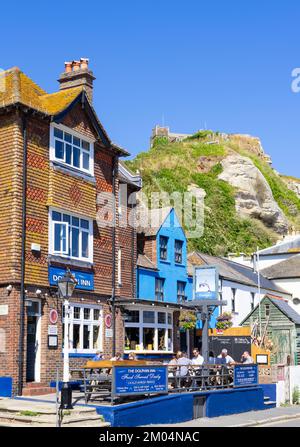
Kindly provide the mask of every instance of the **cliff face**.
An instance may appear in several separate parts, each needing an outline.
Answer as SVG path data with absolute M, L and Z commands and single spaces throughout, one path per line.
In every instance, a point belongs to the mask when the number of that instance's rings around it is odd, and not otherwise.
M 289 226 L 288 221 L 283 212 L 275 200 L 270 186 L 261 172 L 249 158 L 234 153 L 223 159 L 222 162 L 223 172 L 217 177 L 227 182 L 235 188 L 235 203 L 237 212 L 243 216 L 261 220 L 265 225 L 274 229 L 277 233 L 286 234 Z
M 147 152 L 141 153 L 133 160 L 127 162 L 130 168 L 141 172 L 143 179 L 143 191 L 147 194 L 154 192 L 164 191 L 171 193 L 175 191 L 184 192 L 192 186 L 204 189 L 206 194 L 204 233 L 201 237 L 189 241 L 190 248 L 198 249 L 211 254 L 224 255 L 230 252 L 242 252 L 249 253 L 256 250 L 257 246 L 265 247 L 277 240 L 279 235 L 286 234 L 290 228 L 300 229 L 300 182 L 280 175 L 270 167 L 270 156 L 265 154 L 259 139 L 246 135 L 230 135 L 208 131 L 201 131 L 178 142 L 172 142 L 164 137 L 156 138 L 152 148 Z
M 299 199 L 300 199 L 300 179 L 293 178 L 289 177 L 286 177 L 282 176 L 282 178 L 286 184 L 288 188 L 296 194 Z

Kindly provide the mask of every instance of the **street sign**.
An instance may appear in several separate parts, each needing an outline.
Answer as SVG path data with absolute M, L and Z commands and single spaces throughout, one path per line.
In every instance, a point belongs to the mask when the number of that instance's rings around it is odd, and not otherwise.
M 113 379 L 112 394 L 113 396 L 132 395 L 155 393 L 161 394 L 168 393 L 168 366 L 115 366 L 113 369 Z
M 55 325 L 57 323 L 58 319 L 58 313 L 56 309 L 51 309 L 49 313 L 49 320 L 52 325 Z
M 194 295 L 193 300 L 217 300 L 219 296 L 219 276 L 217 267 L 213 266 L 203 266 L 199 267 L 197 266 L 194 270 Z
M 105 317 L 105 324 L 106 328 L 111 328 L 112 324 L 112 318 L 111 314 L 107 314 Z

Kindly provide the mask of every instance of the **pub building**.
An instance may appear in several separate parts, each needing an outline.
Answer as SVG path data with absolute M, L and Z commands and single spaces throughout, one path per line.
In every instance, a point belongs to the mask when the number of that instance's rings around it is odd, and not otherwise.
M 127 197 L 141 188 L 141 178 L 131 173 L 118 159 L 129 154 L 110 140 L 93 107 L 93 85 L 95 78 L 88 65 L 88 58 L 65 63 L 65 72 L 59 77 L 59 91 L 49 94 L 16 67 L 3 72 L 3 87 L 0 91 L 0 237 L 1 244 L 0 261 L 0 377 L 7 378 L 13 394 L 26 395 L 46 393 L 50 391 L 49 385 L 56 380 L 57 370 L 62 379 L 64 318 L 62 300 L 58 293 L 57 282 L 69 268 L 78 283 L 70 300 L 69 343 L 70 368 L 80 367 L 99 350 L 109 357 L 116 351 L 123 351 L 124 343 L 123 319 L 120 310 L 115 304 L 118 299 L 127 300 L 136 297 L 136 230 L 125 223 L 120 226 L 120 220 L 134 211 L 134 205 L 127 206 Z M 110 198 L 113 193 L 115 200 L 102 198 L 104 193 Z

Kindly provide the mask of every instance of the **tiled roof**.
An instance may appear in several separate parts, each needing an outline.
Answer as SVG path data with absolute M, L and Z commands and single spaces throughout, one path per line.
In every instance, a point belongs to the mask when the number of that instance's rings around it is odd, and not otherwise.
M 17 67 L 14 67 L 1 74 L 0 103 L 0 108 L 8 106 L 13 104 L 20 103 L 48 115 L 56 115 L 64 110 L 78 97 L 82 90 L 81 87 L 72 88 L 49 94 L 41 88 L 35 83 Z
M 266 277 L 270 279 L 274 279 L 295 278 L 300 278 L 300 254 L 291 257 L 283 261 L 271 266 L 260 271 Z
M 137 265 L 138 267 L 142 267 L 148 269 L 157 270 L 157 268 L 155 264 L 145 255 L 139 253 L 137 261 Z
M 156 236 L 156 235 L 172 210 L 172 207 L 167 207 L 161 208 L 151 209 L 140 207 L 139 212 L 138 210 L 139 216 L 138 215 L 140 224 L 136 231 L 139 233 L 143 233 L 147 236 Z
M 192 265 L 213 265 L 218 267 L 220 276 L 225 279 L 247 285 L 258 287 L 258 278 L 257 273 L 252 270 L 251 268 L 225 258 L 216 257 L 201 253 L 197 252 L 193 252 L 188 255 L 189 269 L 189 274 L 192 270 Z M 261 274 L 260 277 L 261 288 L 264 289 L 285 293 L 289 296 L 289 293 L 281 288 L 275 285 L 275 283 L 267 278 Z
M 277 254 L 296 253 L 300 253 L 300 236 L 296 237 L 292 239 L 287 241 L 284 241 L 271 247 L 258 251 L 260 255 L 270 255 Z

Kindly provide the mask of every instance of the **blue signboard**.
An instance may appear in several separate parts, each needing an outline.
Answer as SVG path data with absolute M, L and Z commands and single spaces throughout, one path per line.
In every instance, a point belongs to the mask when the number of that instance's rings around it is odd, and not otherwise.
M 258 365 L 257 365 L 251 364 L 253 365 L 236 365 L 234 368 L 234 386 L 237 387 L 241 387 L 254 386 L 258 385 Z
M 116 396 L 121 395 L 145 394 L 152 393 L 168 393 L 168 370 L 167 366 L 117 366 L 113 368 L 113 392 L 112 394 Z
M 92 273 L 71 270 L 72 275 L 74 276 L 77 281 L 76 288 L 76 289 L 89 290 L 94 290 L 94 274 Z M 66 272 L 66 270 L 61 268 L 50 266 L 49 267 L 49 272 L 48 270 L 49 278 L 49 284 L 57 286 L 57 284 L 58 280 L 62 278 Z
M 194 274 L 194 299 L 197 300 L 217 300 L 219 297 L 219 276 L 217 267 L 213 266 L 203 266 L 199 267 L 195 267 Z

